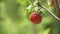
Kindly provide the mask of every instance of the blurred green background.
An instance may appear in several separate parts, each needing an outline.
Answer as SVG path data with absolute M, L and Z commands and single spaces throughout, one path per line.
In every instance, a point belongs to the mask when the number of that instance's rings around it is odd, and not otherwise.
M 43 18 L 41 24 L 36 25 L 35 28 L 35 30 L 37 31 L 33 32 L 34 28 L 33 30 L 34 25 L 28 20 L 27 21 L 26 12 L 27 11 L 26 8 L 30 3 L 31 5 L 31 0 L 0 0 L 0 34 L 35 34 L 33 33 L 37 34 L 35 33 L 40 34 L 50 34 L 51 33 L 50 30 L 53 32 L 56 32 L 52 34 L 56 34 L 57 33 L 56 30 L 58 27 L 56 28 L 55 24 L 56 25 L 57 24 L 57 20 L 52 17 L 47 11 L 41 8 L 40 12 L 41 10 L 42 12 L 42 14 Z M 54 14 L 56 14 L 56 10 L 52 7 L 48 6 L 48 3 L 46 3 L 51 1 L 52 0 L 46 1 L 48 0 L 37 0 L 41 2 L 43 6 L 44 6 L 50 10 L 53 11 Z M 51 29 L 54 29 L 55 26 L 55 30 L 52 31 Z

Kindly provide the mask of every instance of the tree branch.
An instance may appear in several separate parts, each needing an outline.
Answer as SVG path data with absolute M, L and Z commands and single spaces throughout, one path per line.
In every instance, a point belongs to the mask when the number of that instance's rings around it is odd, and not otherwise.
M 56 9 L 58 17 L 60 18 L 60 11 L 59 4 L 59 0 L 55 0 L 56 5 Z
M 48 13 L 52 15 L 53 17 L 59 21 L 60 21 L 60 18 L 58 17 L 52 12 L 46 8 L 47 7 L 42 6 L 40 2 L 36 3 L 39 4 L 37 5 L 44 9 L 48 11 Z

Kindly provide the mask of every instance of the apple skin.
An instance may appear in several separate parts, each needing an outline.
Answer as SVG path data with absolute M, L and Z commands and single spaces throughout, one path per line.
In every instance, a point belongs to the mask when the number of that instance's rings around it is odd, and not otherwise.
M 30 15 L 30 20 L 33 24 L 37 24 L 41 23 L 42 19 L 42 16 L 40 15 L 36 12 L 32 12 Z

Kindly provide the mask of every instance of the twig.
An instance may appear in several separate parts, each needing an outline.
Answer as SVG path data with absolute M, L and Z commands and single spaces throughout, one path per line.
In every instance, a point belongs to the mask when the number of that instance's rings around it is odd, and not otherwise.
M 59 21 L 60 21 L 60 18 L 58 17 L 52 12 L 45 7 L 43 6 L 38 2 L 38 5 L 42 8 L 48 11 L 48 13 L 52 15 L 53 17 Z
M 59 0 L 55 0 L 56 5 L 56 9 L 58 17 L 60 18 L 60 11 L 59 4 Z

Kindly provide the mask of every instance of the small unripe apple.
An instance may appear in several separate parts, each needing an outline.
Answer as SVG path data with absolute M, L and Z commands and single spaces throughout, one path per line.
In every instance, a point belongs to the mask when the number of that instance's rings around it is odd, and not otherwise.
M 37 24 L 41 23 L 42 19 L 42 16 L 40 15 L 36 12 L 32 12 L 30 15 L 30 20 L 33 24 Z

